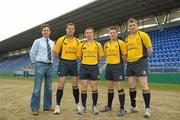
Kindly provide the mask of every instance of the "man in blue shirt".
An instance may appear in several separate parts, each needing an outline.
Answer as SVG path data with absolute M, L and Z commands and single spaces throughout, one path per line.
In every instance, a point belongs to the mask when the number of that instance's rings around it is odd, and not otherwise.
M 54 46 L 54 43 L 49 37 L 51 33 L 49 24 L 43 24 L 41 27 L 42 37 L 38 39 L 35 40 L 30 51 L 30 58 L 35 70 L 34 88 L 33 91 L 31 101 L 31 107 L 32 113 L 33 115 L 37 115 L 39 114 L 40 104 L 40 99 L 41 87 L 43 78 L 44 76 L 44 85 L 45 83 L 44 92 L 44 97 L 43 106 L 43 110 L 51 110 L 52 108 L 52 74 L 53 52 L 52 50 Z

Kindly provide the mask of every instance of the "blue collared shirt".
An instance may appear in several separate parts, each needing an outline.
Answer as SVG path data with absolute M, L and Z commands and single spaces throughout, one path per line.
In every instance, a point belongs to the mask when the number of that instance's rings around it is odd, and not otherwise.
M 48 60 L 47 49 L 47 44 L 46 40 L 47 38 L 43 37 L 42 38 L 36 39 L 34 42 L 30 51 L 30 58 L 32 63 L 34 63 L 38 61 L 48 63 L 53 63 L 53 55 L 54 57 L 53 52 L 54 42 L 48 38 L 48 43 L 49 43 L 51 50 L 51 59 L 52 57 L 51 61 Z

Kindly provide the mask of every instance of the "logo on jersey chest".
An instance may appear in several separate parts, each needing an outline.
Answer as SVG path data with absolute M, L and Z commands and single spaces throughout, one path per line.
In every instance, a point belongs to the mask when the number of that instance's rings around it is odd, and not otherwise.
M 68 45 L 68 43 L 64 42 L 64 45 Z

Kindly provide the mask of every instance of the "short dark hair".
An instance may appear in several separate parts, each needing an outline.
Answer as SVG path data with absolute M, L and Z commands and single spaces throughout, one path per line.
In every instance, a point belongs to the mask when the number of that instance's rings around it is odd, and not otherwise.
M 67 29 L 68 27 L 69 26 L 74 26 L 75 28 L 75 24 L 73 23 L 67 23 L 66 26 Z
M 85 28 L 85 32 L 87 29 L 91 29 L 93 32 L 94 34 L 94 28 L 89 26 Z
M 137 20 L 134 18 L 130 18 L 127 22 L 127 24 L 135 22 L 137 25 Z
M 42 24 L 41 27 L 41 31 L 42 31 L 44 27 L 48 27 L 50 30 L 50 25 L 48 24 Z
M 115 26 L 111 26 L 109 30 L 109 31 L 112 30 L 116 30 L 116 32 L 118 32 L 118 28 Z

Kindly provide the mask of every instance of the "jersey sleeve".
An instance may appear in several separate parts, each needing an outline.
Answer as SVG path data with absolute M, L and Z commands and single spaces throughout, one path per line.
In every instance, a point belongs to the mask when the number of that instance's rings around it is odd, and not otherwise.
M 99 56 L 99 57 L 103 57 L 104 55 L 102 46 L 99 42 L 98 47 L 99 45 L 99 54 L 98 52 Z
M 107 41 L 104 45 L 104 56 L 106 56 L 106 48 L 108 43 Z
M 120 48 L 122 52 L 122 54 L 125 54 L 123 55 L 127 54 L 126 44 L 122 41 L 120 41 Z
M 142 38 L 144 44 L 146 48 L 152 47 L 151 39 L 150 39 L 149 35 L 144 32 L 141 32 L 140 34 Z
M 77 57 L 80 58 L 82 57 L 82 43 L 80 43 L 77 48 Z
M 57 53 L 61 52 L 60 51 L 61 46 L 62 48 L 62 38 L 63 37 L 59 38 L 54 46 L 53 51 Z

